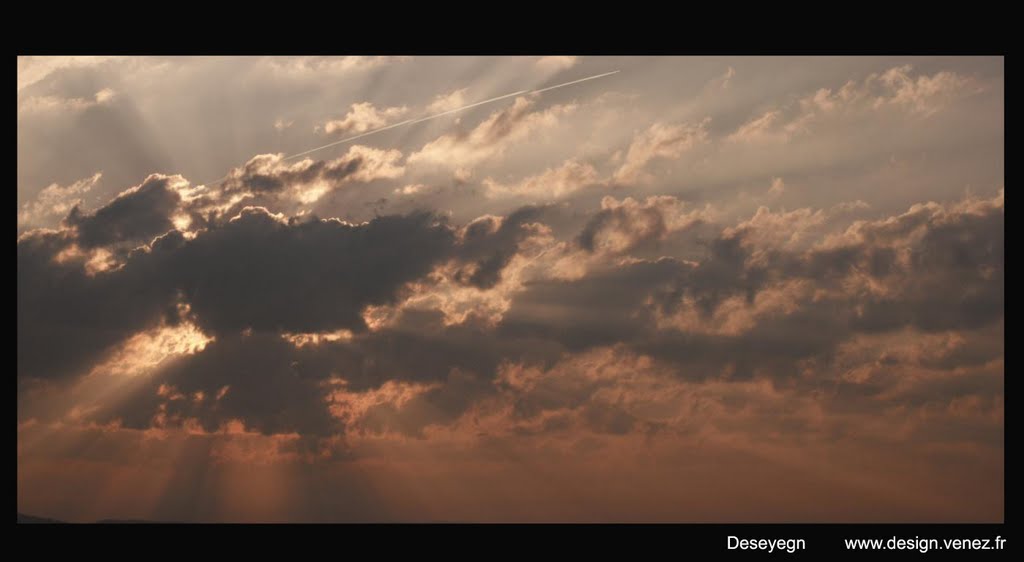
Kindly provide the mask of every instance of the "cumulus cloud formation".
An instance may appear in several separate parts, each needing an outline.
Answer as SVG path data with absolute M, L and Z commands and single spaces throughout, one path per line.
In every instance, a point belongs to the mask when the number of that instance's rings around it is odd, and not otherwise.
M 473 166 L 483 161 L 500 157 L 510 146 L 523 141 L 536 131 L 553 127 L 558 124 L 560 118 L 574 111 L 577 107 L 571 104 L 557 105 L 541 110 L 533 110 L 536 102 L 532 97 L 517 97 L 510 107 L 495 112 L 471 130 L 445 134 L 428 143 L 407 158 L 410 164 L 430 164 L 457 167 Z
M 404 165 L 400 163 L 403 155 L 399 150 L 383 150 L 354 144 L 344 155 L 332 160 L 288 160 L 281 154 L 266 154 L 255 156 L 239 168 L 234 168 L 218 187 L 196 195 L 196 200 L 191 206 L 194 211 L 207 212 L 212 209 L 230 216 L 244 206 L 285 200 L 305 204 L 314 203 L 331 192 L 351 183 L 367 183 L 381 179 L 395 179 L 403 176 L 405 172 Z
M 225 177 L 216 182 L 156 153 L 143 173 L 99 165 L 88 150 L 44 180 L 19 165 L 45 147 L 25 129 L 99 126 L 61 112 L 21 111 L 30 98 L 83 99 L 106 87 L 150 109 L 159 102 L 118 61 L 19 60 L 18 309 L 17 346 L 19 511 L 80 521 L 112 517 L 196 521 L 880 521 L 1000 521 L 1003 515 L 1005 234 L 1001 64 L 980 59 L 809 61 L 784 79 L 774 59 L 648 60 L 630 80 L 532 95 L 307 157 L 287 157 L 309 148 L 292 123 L 321 123 L 325 134 L 355 134 L 397 122 L 413 111 L 441 112 L 509 91 L 501 80 L 467 80 L 482 67 L 548 75 L 579 65 L 625 64 L 617 59 L 563 57 L 442 60 L 310 57 L 243 60 L 273 74 L 276 86 L 253 80 L 251 88 L 315 97 L 317 78 L 337 80 L 316 115 L 285 107 L 260 106 L 261 119 L 230 153 L 209 153 Z M 373 95 L 416 69 L 427 95 Z M 232 69 L 228 61 L 168 61 L 160 66 L 221 73 Z M 768 488 L 787 491 L 784 507 L 755 493 Z M 138 60 L 134 71 L 158 81 L 150 60 Z M 339 96 L 351 109 L 332 121 Z M 75 490 L 103 490 L 100 502 Z
M 76 206 L 69 213 L 64 222 L 76 231 L 76 242 L 85 247 L 112 246 L 124 242 L 137 244 L 147 242 L 155 236 L 173 229 L 172 217 L 181 199 L 179 190 L 189 183 L 180 176 L 167 176 L 155 174 L 150 176 L 141 184 L 124 191 L 108 204 L 93 213 L 85 213 Z
M 280 330 L 292 332 L 328 331 L 343 328 L 361 330 L 365 325 L 359 313 L 365 305 L 386 303 L 403 283 L 425 274 L 428 267 L 451 247 L 451 231 L 435 223 L 429 214 L 400 217 L 383 217 L 362 225 L 350 225 L 336 220 L 283 221 L 261 208 L 247 208 L 229 222 L 188 242 L 169 240 L 163 244 L 183 244 L 166 257 L 153 252 L 152 259 L 166 259 L 169 269 L 185 273 L 178 285 L 190 302 L 199 326 L 211 332 L 254 330 Z
M 487 190 L 488 195 L 492 197 L 506 197 L 511 196 L 533 198 L 545 198 L 556 199 L 572 193 L 586 186 L 598 183 L 601 181 L 598 173 L 592 165 L 574 160 L 568 160 L 558 167 L 547 169 L 537 175 L 531 176 L 523 179 L 516 184 L 502 184 L 490 178 L 483 179 L 483 183 Z
M 473 221 L 460 232 L 461 247 L 460 252 L 464 260 L 470 261 L 469 267 L 459 271 L 456 278 L 460 281 L 481 288 L 490 288 L 498 282 L 500 273 L 517 252 L 519 243 L 535 231 L 539 225 L 535 222 L 543 212 L 543 208 L 533 207 L 524 207 L 505 217 L 484 216 Z
M 339 134 L 361 133 L 385 126 L 395 119 L 405 115 L 408 111 L 408 107 L 391 107 L 377 108 L 370 102 L 360 102 L 352 105 L 349 111 L 343 118 L 328 121 L 318 128 L 328 135 Z
M 435 97 L 433 101 L 426 107 L 429 114 L 440 113 L 453 110 L 467 105 L 467 100 L 466 96 L 467 88 L 462 88 L 450 92 L 446 94 L 442 94 Z
M 613 181 L 624 183 L 634 183 L 648 178 L 647 165 L 655 159 L 672 159 L 707 142 L 707 128 L 711 118 L 706 118 L 696 125 L 655 123 L 642 133 L 635 136 L 626 153 L 623 162 L 613 175 Z
M 853 118 L 865 112 L 898 109 L 924 117 L 930 116 L 958 98 L 976 92 L 977 88 L 970 79 L 948 71 L 941 71 L 931 75 L 915 74 L 911 65 L 904 65 L 869 75 L 862 80 L 850 80 L 838 88 L 821 88 L 781 107 L 774 108 L 754 117 L 742 125 L 727 138 L 733 142 L 787 141 L 795 135 L 801 135 L 813 128 L 823 126 L 823 122 Z
M 915 207 L 906 213 L 877 221 L 855 221 L 846 228 L 819 235 L 801 247 L 759 244 L 767 229 L 785 228 L 793 235 L 804 226 L 790 221 L 784 226 L 751 221 L 727 228 L 709 244 L 704 259 L 625 260 L 616 268 L 601 268 L 578 280 L 537 283 L 516 297 L 505 321 L 512 331 L 539 330 L 574 347 L 634 340 L 640 349 L 698 365 L 706 358 L 720 362 L 713 370 L 693 373 L 708 377 L 736 361 L 770 374 L 773 358 L 784 362 L 827 358 L 837 344 L 854 334 L 912 328 L 925 332 L 955 329 L 974 330 L 998 321 L 1002 313 L 1002 195 L 990 200 L 970 200 L 958 204 Z M 613 200 L 580 235 L 580 246 L 593 252 L 602 231 L 609 230 L 610 250 L 620 252 L 666 232 L 662 208 L 674 202 L 659 201 L 618 203 Z M 611 298 L 615 286 L 630 286 L 631 292 Z M 545 317 L 556 305 L 563 312 L 553 318 Z M 937 249 L 938 240 L 945 240 L 948 252 Z M 954 267 L 943 259 L 956 259 L 963 267 Z M 595 315 L 608 319 L 598 324 Z
M 590 219 L 578 237 L 579 245 L 587 251 L 616 254 L 627 251 L 646 241 L 662 239 L 670 233 L 692 226 L 707 218 L 710 209 L 684 211 L 685 203 L 671 196 L 660 196 L 650 197 L 642 203 L 628 197 L 618 202 L 614 197 L 606 196 L 601 200 L 601 210 Z

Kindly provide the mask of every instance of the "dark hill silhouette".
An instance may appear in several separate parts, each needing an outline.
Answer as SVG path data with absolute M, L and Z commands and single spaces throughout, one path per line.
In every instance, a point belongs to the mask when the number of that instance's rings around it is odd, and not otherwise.
M 44 523 L 57 524 L 67 524 L 68 522 L 59 520 L 25 514 L 19 512 L 17 515 L 17 523 L 22 524 Z M 166 522 L 162 521 L 136 520 L 128 519 L 124 520 L 116 519 L 104 519 L 93 522 L 99 524 L 141 524 L 164 523 L 178 523 L 171 521 Z
M 46 518 L 23 514 L 19 512 L 17 515 L 17 523 L 21 524 L 24 523 L 28 524 L 31 523 L 47 523 L 51 524 L 56 523 L 65 523 L 65 522 L 53 519 Z

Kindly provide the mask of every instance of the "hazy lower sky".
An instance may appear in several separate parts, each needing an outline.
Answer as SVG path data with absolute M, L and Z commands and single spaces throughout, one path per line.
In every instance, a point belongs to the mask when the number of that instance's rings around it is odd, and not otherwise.
M 18 511 L 77 522 L 113 517 L 192 521 L 1002 521 L 1004 506 L 1004 63 L 1000 57 L 18 57 Z M 383 128 L 388 129 L 298 157 L 289 156 Z M 541 89 L 615 71 L 605 76 L 538 93 Z

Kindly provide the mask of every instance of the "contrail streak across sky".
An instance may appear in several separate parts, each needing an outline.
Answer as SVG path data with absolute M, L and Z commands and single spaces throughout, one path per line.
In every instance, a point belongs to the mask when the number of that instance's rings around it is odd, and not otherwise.
M 486 104 L 525 94 L 537 94 L 564 87 L 616 74 L 619 70 L 608 72 L 539 89 L 531 90 L 523 90 L 488 99 L 443 112 L 415 119 L 410 119 L 375 129 L 285 157 L 282 161 L 287 161 L 378 133 L 406 125 L 411 125 L 438 118 Z M 225 176 L 207 185 L 216 185 L 226 180 L 229 176 Z

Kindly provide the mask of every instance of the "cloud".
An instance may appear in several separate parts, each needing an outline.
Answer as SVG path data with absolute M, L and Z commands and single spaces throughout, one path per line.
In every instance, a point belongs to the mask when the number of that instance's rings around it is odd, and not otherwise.
M 409 155 L 408 164 L 431 164 L 454 168 L 469 167 L 484 161 L 502 156 L 509 147 L 524 140 L 534 132 L 556 126 L 561 117 L 573 112 L 577 106 L 572 104 L 564 105 L 555 105 L 543 110 L 531 111 L 536 102 L 534 98 L 517 97 L 512 106 L 495 112 L 470 131 L 461 131 L 443 135 L 425 145 L 418 151 Z
M 400 188 L 396 188 L 394 191 L 395 194 L 401 196 L 413 196 L 422 193 L 429 188 L 423 184 L 410 184 Z
M 109 88 L 100 89 L 90 98 L 69 98 L 50 95 L 36 96 L 30 96 L 19 102 L 18 110 L 19 114 L 70 111 L 81 111 L 94 107 L 101 106 L 111 103 L 116 97 L 116 92 Z
M 100 65 L 116 58 L 109 56 L 17 56 L 18 89 L 19 93 L 23 89 L 43 80 L 52 74 L 63 69 L 79 67 L 86 67 Z
M 161 371 L 127 402 L 114 404 L 109 410 L 98 414 L 116 419 L 125 427 L 142 429 L 182 427 L 191 420 L 204 430 L 214 432 L 237 420 L 246 431 L 270 435 L 296 433 L 307 436 L 322 436 L 343 430 L 343 425 L 330 415 L 325 397 L 324 379 L 308 376 L 295 364 L 302 354 L 280 337 L 265 334 L 239 335 L 220 336 L 199 352 L 182 358 Z
M 982 330 L 1001 319 L 1003 298 L 1002 195 L 992 199 L 917 206 L 904 214 L 875 221 L 854 221 L 846 230 L 838 229 L 844 215 L 794 210 L 783 222 L 758 219 L 727 230 L 708 243 L 705 256 L 687 260 L 665 257 L 653 260 L 631 258 L 591 269 L 585 276 L 570 280 L 536 281 L 514 296 L 500 328 L 510 335 L 531 334 L 554 338 L 573 349 L 626 342 L 657 357 L 692 365 L 706 376 L 733 363 L 768 372 L 784 372 L 798 361 L 825 360 L 841 342 L 855 334 L 879 333 L 911 328 L 921 332 Z M 654 200 L 644 204 L 611 201 L 581 232 L 578 244 L 589 252 L 599 247 L 600 233 L 610 229 L 608 249 L 621 253 L 637 247 L 637 240 L 655 240 L 665 235 L 663 207 L 679 209 L 679 202 Z M 794 234 L 801 232 L 810 239 L 794 243 Z
M 599 184 L 601 180 L 598 173 L 591 164 L 571 159 L 556 168 L 548 168 L 539 174 L 527 177 L 516 183 L 511 185 L 500 183 L 491 178 L 484 178 L 483 184 L 489 197 L 520 197 L 536 199 L 556 199 L 564 197 L 589 185 Z
M 518 251 L 519 244 L 529 237 L 537 233 L 538 226 L 536 222 L 545 209 L 538 207 L 522 207 L 506 217 L 485 216 L 472 221 L 461 230 L 459 255 L 461 259 L 470 263 L 458 271 L 455 277 L 458 281 L 483 289 L 493 287 L 500 279 L 501 273 Z
M 365 314 L 368 324 L 374 329 L 401 324 L 416 315 L 439 315 L 439 322 L 445 326 L 474 326 L 490 330 L 500 323 L 511 302 L 511 298 L 534 280 L 579 277 L 589 263 L 571 243 L 557 240 L 545 222 L 557 215 L 558 209 L 550 206 L 539 207 L 527 206 L 518 209 L 505 216 L 484 215 L 473 220 L 457 231 L 459 243 L 453 259 L 438 266 L 425 278 L 409 285 L 409 292 L 403 301 L 390 306 L 369 308 Z
M 834 227 L 834 218 L 851 214 L 868 208 L 867 204 L 860 200 L 852 202 L 841 203 L 828 209 L 801 208 L 790 211 L 772 211 L 768 206 L 760 206 L 751 217 L 723 230 L 723 236 L 730 237 L 741 235 L 745 246 L 754 248 L 755 257 L 762 251 L 794 250 L 805 248 L 823 234 L 830 227 Z M 778 185 L 773 181 L 773 189 Z
M 801 120 L 776 128 L 781 119 L 781 110 L 769 110 L 763 114 L 741 125 L 736 131 L 728 136 L 727 140 L 735 142 L 748 142 L 773 139 L 782 141 L 786 140 L 795 129 L 794 124 L 799 125 Z
M 507 217 L 486 217 L 457 231 L 429 213 L 381 217 L 359 225 L 310 217 L 289 219 L 249 206 L 229 221 L 211 222 L 188 236 L 173 228 L 119 258 L 118 267 L 90 274 L 79 246 L 109 244 L 145 238 L 158 229 L 139 234 L 128 215 L 169 217 L 160 195 L 189 191 L 183 178 L 153 175 L 92 215 L 83 215 L 73 229 L 29 232 L 19 239 L 19 381 L 71 380 L 89 373 L 96 377 L 134 377 L 129 393 L 92 406 L 78 408 L 79 415 L 140 429 L 196 426 L 212 433 L 238 421 L 247 431 L 327 436 L 344 430 L 329 408 L 330 379 L 348 355 L 375 361 L 391 334 L 373 332 L 355 341 L 352 334 L 366 334 L 365 309 L 394 303 L 409 282 L 422 278 L 438 265 L 452 259 L 459 265 L 458 282 L 471 287 L 493 287 L 525 239 L 535 234 L 540 209 L 526 208 Z M 428 353 L 438 377 L 456 365 L 491 365 L 505 354 L 489 354 L 479 344 L 456 340 L 448 344 L 461 359 L 446 360 L 447 352 Z M 403 369 L 366 372 L 382 383 L 395 376 L 420 377 L 427 363 L 411 354 Z M 437 347 L 437 340 L 418 338 L 406 349 Z M 436 399 L 468 404 L 450 389 Z M 290 378 L 297 368 L 303 374 L 303 384 Z M 343 338 L 317 336 L 341 331 L 349 335 Z M 45 352 L 53 345 L 65 350 L 59 355 Z M 357 373 L 348 370 L 346 380 L 358 381 Z M 291 334 L 311 334 L 299 342 Z
M 1001 183 L 1002 65 L 1000 59 L 930 59 L 912 68 L 874 59 L 807 59 L 801 66 L 768 59 L 712 61 L 650 57 L 631 61 L 629 93 L 603 92 L 604 80 L 519 99 L 436 126 L 410 128 L 401 148 L 350 146 L 322 160 L 284 156 L 303 147 L 297 125 L 347 120 L 352 130 L 463 106 L 473 93 L 506 93 L 508 69 L 537 77 L 577 71 L 566 61 L 425 58 L 409 63 L 367 58 L 212 58 L 62 66 L 20 90 L 19 107 L 33 97 L 94 103 L 103 87 L 118 93 L 102 107 L 19 115 L 19 191 L 17 351 L 19 511 L 75 520 L 130 517 L 193 521 L 682 520 L 999 520 L 1002 513 L 1005 323 L 1005 213 Z M 223 112 L 217 78 L 245 85 L 231 101 L 240 121 Z M 382 90 L 407 78 L 429 93 L 420 101 Z M 198 184 L 182 170 L 227 169 L 223 182 Z M 375 104 L 332 115 L 340 97 Z M 165 99 L 169 85 L 190 92 L 195 104 Z M 822 76 L 860 76 L 851 84 L 821 82 Z M 786 490 L 782 505 L 757 491 Z
M 971 80 L 954 72 L 940 71 L 931 76 L 923 75 L 911 76 L 912 65 L 906 65 L 889 69 L 880 75 L 874 74 L 868 77 L 866 85 L 876 81 L 881 83 L 885 91 L 874 99 L 875 108 L 887 104 L 906 107 L 913 111 L 926 116 L 937 112 L 945 105 L 969 92 L 973 85 Z
M 161 325 L 136 334 L 123 342 L 102 362 L 94 366 L 89 372 L 89 376 L 142 377 L 149 376 L 169 360 L 173 360 L 179 356 L 201 352 L 214 339 L 206 335 L 188 320 L 191 311 L 187 304 L 179 302 L 176 307 L 178 316 L 169 316 Z
M 644 242 L 662 240 L 669 234 L 695 225 L 709 218 L 709 209 L 684 212 L 685 203 L 671 196 L 651 196 L 642 203 L 628 197 L 620 201 L 610 196 L 605 196 L 601 202 L 601 210 L 590 219 L 577 238 L 579 244 L 585 251 L 593 253 L 620 254 L 633 249 Z
M 432 102 L 427 107 L 427 114 L 441 113 L 459 108 L 467 105 L 465 94 L 468 90 L 467 88 L 462 88 L 443 94 L 436 96 Z
M 247 430 L 268 434 L 295 432 L 327 438 L 361 417 L 370 429 L 420 436 L 427 426 L 456 423 L 459 416 L 500 393 L 503 361 L 526 361 L 519 368 L 530 370 L 563 352 L 583 353 L 608 345 L 661 363 L 673 377 L 701 381 L 725 372 L 740 380 L 789 378 L 814 364 L 823 377 L 848 343 L 886 333 L 949 334 L 963 352 L 934 354 L 927 365 L 990 362 L 1000 351 L 976 342 L 1002 318 L 1002 197 L 917 205 L 900 215 L 841 226 L 851 206 L 772 213 L 764 207 L 706 242 L 703 256 L 647 259 L 630 256 L 650 244 L 680 244 L 677 235 L 719 220 L 711 208 L 692 208 L 674 197 L 652 196 L 643 201 L 607 197 L 576 237 L 576 246 L 557 242 L 544 222 L 553 209 L 527 206 L 503 217 L 486 215 L 455 229 L 430 213 L 379 217 L 362 224 L 272 214 L 264 208 L 246 207 L 230 220 L 213 222 L 187 236 L 172 227 L 146 241 L 157 230 L 136 231 L 131 215 L 169 217 L 188 189 L 183 178 L 154 175 L 91 215 L 80 215 L 61 231 L 32 231 L 19 238 L 19 309 L 40 314 L 19 314 L 19 379 L 65 379 L 86 373 L 157 372 L 123 400 L 95 414 L 136 428 L 198 426 L 213 432 L 238 419 Z M 617 405 L 564 398 L 578 416 L 573 424 L 606 434 L 652 431 L 658 428 Z M 409 397 L 352 414 L 354 394 L 408 382 Z M 88 247 L 98 252 L 126 241 L 143 246 L 117 258 L 117 266 L 90 273 Z M 570 258 L 586 264 L 578 273 L 561 277 L 555 264 Z M 404 357 L 382 360 L 398 344 Z M 492 319 L 471 318 L 494 305 Z M 141 366 L 128 360 L 131 356 L 155 358 Z M 373 319 L 390 306 L 388 322 Z M 330 395 L 350 405 L 332 407 Z M 841 373 L 865 372 L 854 364 Z
M 861 81 L 850 80 L 838 89 L 820 88 L 784 105 L 770 109 L 749 120 L 728 136 L 727 141 L 740 143 L 761 142 L 785 142 L 794 137 L 805 134 L 830 122 L 845 119 L 860 119 L 865 114 L 890 109 L 902 110 L 921 117 L 931 116 L 959 98 L 979 91 L 977 84 L 971 79 L 949 71 L 941 71 L 931 75 L 912 75 L 912 65 L 891 68 L 881 73 L 872 73 Z
M 78 244 L 87 248 L 116 245 L 122 243 L 136 244 L 149 242 L 152 238 L 174 229 L 172 220 L 181 198 L 179 190 L 187 187 L 188 182 L 180 176 L 168 176 L 154 173 L 141 184 L 123 192 L 108 204 L 91 214 L 86 214 L 76 205 L 65 219 L 65 223 L 76 230 Z
M 76 229 L 30 231 L 19 238 L 19 390 L 32 381 L 122 381 L 120 390 L 83 402 L 20 427 L 94 428 L 105 439 L 139 432 L 166 444 L 184 434 L 206 443 L 217 462 L 265 466 L 357 462 L 410 442 L 460 448 L 476 458 L 493 446 L 611 452 L 628 443 L 647 448 L 666 441 L 745 448 L 762 454 L 836 445 L 872 448 L 884 443 L 918 447 L 996 446 L 1001 440 L 1002 194 L 995 197 L 918 205 L 898 215 L 849 223 L 845 210 L 757 211 L 752 218 L 720 229 L 697 260 L 632 258 L 629 252 L 719 217 L 669 197 L 606 199 L 582 231 L 627 242 L 574 250 L 607 256 L 573 278 L 554 278 L 549 261 L 509 286 L 508 272 L 521 275 L 521 258 L 575 251 L 556 242 L 543 222 L 553 217 L 551 207 L 525 207 L 503 217 L 485 215 L 457 229 L 429 214 L 379 217 L 364 224 L 282 216 L 254 207 L 186 237 L 174 230 L 128 255 L 120 268 L 89 276 L 79 255 L 62 256 L 80 234 Z M 439 303 L 458 287 L 482 295 L 501 290 L 509 303 L 494 322 L 448 321 Z M 369 310 L 401 305 L 391 322 L 367 323 Z M 453 282 L 431 282 L 439 270 Z
M 635 136 L 627 151 L 624 161 L 613 175 L 612 180 L 618 183 L 629 184 L 640 182 L 651 177 L 645 168 L 654 159 L 673 159 L 708 142 L 707 128 L 711 118 L 706 118 L 697 125 L 656 123 L 642 133 Z
M 285 221 L 260 208 L 247 208 L 223 225 L 190 240 L 168 241 L 169 250 L 153 252 L 153 258 L 160 262 L 191 305 L 197 324 L 205 331 L 217 334 L 244 330 L 302 332 L 330 331 L 342 328 L 354 330 L 366 329 L 360 312 L 365 305 L 390 303 L 403 284 L 427 273 L 432 265 L 450 253 L 453 233 L 430 214 L 382 217 L 357 226 L 334 220 Z
M 49 185 L 37 194 L 34 201 L 24 203 L 18 214 L 18 227 L 34 226 L 41 226 L 53 218 L 58 217 L 62 218 L 74 207 L 82 204 L 82 197 L 92 189 L 102 177 L 102 173 L 98 172 L 89 177 L 81 179 L 62 187 L 55 183 Z
M 545 56 L 539 58 L 535 63 L 537 67 L 547 72 L 557 72 L 568 69 L 576 65 L 580 58 L 576 56 Z
M 397 107 L 376 108 L 372 103 L 366 102 L 354 103 L 344 118 L 328 121 L 317 128 L 327 135 L 361 133 L 385 126 L 408 112 L 408 108 L 403 106 Z
M 153 278 L 146 264 L 132 261 L 121 268 L 107 273 L 91 274 L 85 269 L 88 256 L 73 251 L 76 242 L 72 230 L 54 231 L 34 230 L 19 237 L 17 258 L 18 308 L 18 379 L 60 379 L 84 374 L 107 355 L 116 345 L 173 313 L 174 287 L 159 278 Z
M 730 87 L 732 79 L 735 77 L 736 73 L 735 69 L 730 65 L 723 74 L 713 79 L 709 84 L 709 88 L 714 89 L 719 89 L 724 90 Z
M 286 57 L 277 57 L 264 59 L 272 71 L 284 77 L 295 79 L 322 79 L 326 75 L 345 75 L 353 72 L 362 71 L 397 63 L 407 62 L 410 58 L 403 56 L 353 56 L 336 57 L 316 56 Z
M 471 327 L 442 325 L 435 316 L 409 311 L 395 326 L 328 339 L 308 340 L 299 345 L 285 334 L 257 331 L 218 335 L 196 352 L 178 356 L 138 382 L 131 392 L 100 405 L 89 418 L 141 430 L 198 427 L 201 431 L 216 432 L 235 423 L 248 432 L 270 435 L 298 434 L 316 440 L 311 446 L 318 448 L 333 437 L 387 431 L 422 437 L 425 426 L 452 421 L 494 391 L 490 382 L 501 358 L 533 362 L 537 356 L 552 357 L 552 349 L 542 343 L 501 340 Z M 387 352 L 402 348 L 402 353 Z
M 178 319 L 177 302 L 187 303 L 193 321 L 205 333 L 221 335 L 250 329 L 297 332 L 366 328 L 360 312 L 365 305 L 390 303 L 404 283 L 420 277 L 451 253 L 455 234 L 429 214 L 385 217 L 360 225 L 314 219 L 285 221 L 260 208 L 246 208 L 230 221 L 214 224 L 188 238 L 174 228 L 169 219 L 177 195 L 167 187 L 172 178 L 153 176 L 92 215 L 70 215 L 71 230 L 28 232 L 18 240 L 19 319 L 19 377 L 57 377 L 86 370 L 117 343 L 150 326 Z M 87 267 L 91 254 L 78 250 L 127 242 L 143 246 L 121 257 L 116 265 L 91 274 Z M 46 352 L 52 345 L 62 348 L 60 355 Z
M 354 144 L 344 155 L 330 161 L 315 161 L 310 158 L 289 162 L 280 154 L 266 154 L 255 156 L 244 165 L 231 171 L 224 181 L 219 192 L 208 193 L 206 203 L 220 204 L 226 199 L 236 205 L 247 198 L 260 196 L 282 198 L 306 204 L 313 203 L 332 191 L 348 183 L 367 183 L 380 179 L 395 179 L 405 174 L 404 166 L 400 164 L 403 154 L 396 149 L 384 150 Z

